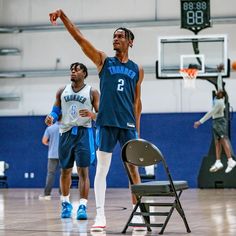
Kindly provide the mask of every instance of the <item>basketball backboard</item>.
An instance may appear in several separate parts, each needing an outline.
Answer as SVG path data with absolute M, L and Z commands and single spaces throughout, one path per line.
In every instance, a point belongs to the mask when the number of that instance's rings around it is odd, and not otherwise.
M 193 36 L 185 36 L 163 37 L 158 37 L 158 59 L 156 67 L 156 77 L 160 79 L 182 78 L 178 70 L 185 68 L 189 68 L 190 65 L 193 65 L 197 67 L 199 71 L 197 76 L 201 78 L 217 77 L 217 65 L 224 63 L 224 71 L 222 71 L 223 77 L 229 77 L 229 71 L 227 49 L 227 35 L 195 35 Z

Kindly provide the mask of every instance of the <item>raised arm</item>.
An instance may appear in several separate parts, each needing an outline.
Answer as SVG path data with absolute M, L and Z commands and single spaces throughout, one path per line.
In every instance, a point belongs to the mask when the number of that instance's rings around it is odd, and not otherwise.
M 106 55 L 104 52 L 98 50 L 85 38 L 81 32 L 71 21 L 65 14 L 61 9 L 58 10 L 49 14 L 50 20 L 53 25 L 56 25 L 56 22 L 59 17 L 63 23 L 68 31 L 79 45 L 87 57 L 91 59 L 96 66 L 98 70 L 99 71 L 100 71 L 103 65 Z
M 223 89 L 223 85 L 222 74 L 221 73 L 224 68 L 224 66 L 225 65 L 221 64 L 217 66 L 218 73 L 217 82 L 217 91 L 222 91 Z
M 144 76 L 144 71 L 142 67 L 139 67 L 139 79 L 136 86 L 135 96 L 134 107 L 134 112 L 136 120 L 136 127 L 139 137 L 140 135 L 140 121 L 142 108 L 141 95 L 141 84 L 143 80 Z

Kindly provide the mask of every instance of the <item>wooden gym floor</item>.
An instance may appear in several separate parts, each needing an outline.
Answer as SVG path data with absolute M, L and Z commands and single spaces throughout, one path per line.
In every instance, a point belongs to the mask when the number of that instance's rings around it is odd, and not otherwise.
M 131 210 L 129 189 L 108 189 L 106 197 L 106 206 L 107 228 L 104 233 L 96 233 L 90 234 L 90 230 L 95 214 L 95 205 L 93 188 L 90 193 L 88 208 L 89 219 L 85 221 L 79 221 L 75 219 L 78 203 L 78 194 L 76 189 L 71 189 L 71 200 L 74 207 L 74 214 L 72 219 L 60 220 L 60 204 L 59 195 L 56 188 L 53 191 L 52 201 L 38 200 L 38 195 L 42 193 L 42 189 L 0 189 L 0 235 L 3 236 L 67 236 L 84 236 L 95 235 L 99 236 L 108 235 L 122 235 L 121 232 Z M 184 235 L 195 236 L 236 236 L 236 189 L 189 189 L 182 194 L 181 201 L 192 232 L 187 234 L 182 220 L 175 211 L 169 222 L 163 235 L 180 236 Z M 152 233 L 142 232 L 134 232 L 130 227 L 125 235 L 158 235 L 159 228 L 153 228 Z

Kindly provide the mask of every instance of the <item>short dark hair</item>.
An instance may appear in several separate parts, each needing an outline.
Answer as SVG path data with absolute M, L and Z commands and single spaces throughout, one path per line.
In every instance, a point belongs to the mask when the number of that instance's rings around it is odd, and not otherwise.
M 77 66 L 81 66 L 80 67 L 83 71 L 85 74 L 85 79 L 88 75 L 88 71 L 87 68 L 83 63 L 75 62 L 76 63 L 72 63 L 70 66 L 70 70 L 73 70 L 71 69 L 75 67 L 76 68 Z
M 134 38 L 134 35 L 131 30 L 128 29 L 124 27 L 121 27 L 117 28 L 114 32 L 114 33 L 119 30 L 121 30 L 125 32 L 125 37 L 129 40 L 134 40 L 135 36 Z

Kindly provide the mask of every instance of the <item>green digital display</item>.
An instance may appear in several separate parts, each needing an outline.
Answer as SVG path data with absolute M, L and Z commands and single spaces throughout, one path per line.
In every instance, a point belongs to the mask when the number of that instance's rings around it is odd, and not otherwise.
M 200 30 L 211 26 L 210 11 L 210 0 L 181 0 L 181 28 L 185 28 L 193 31 L 196 32 L 200 31 Z

